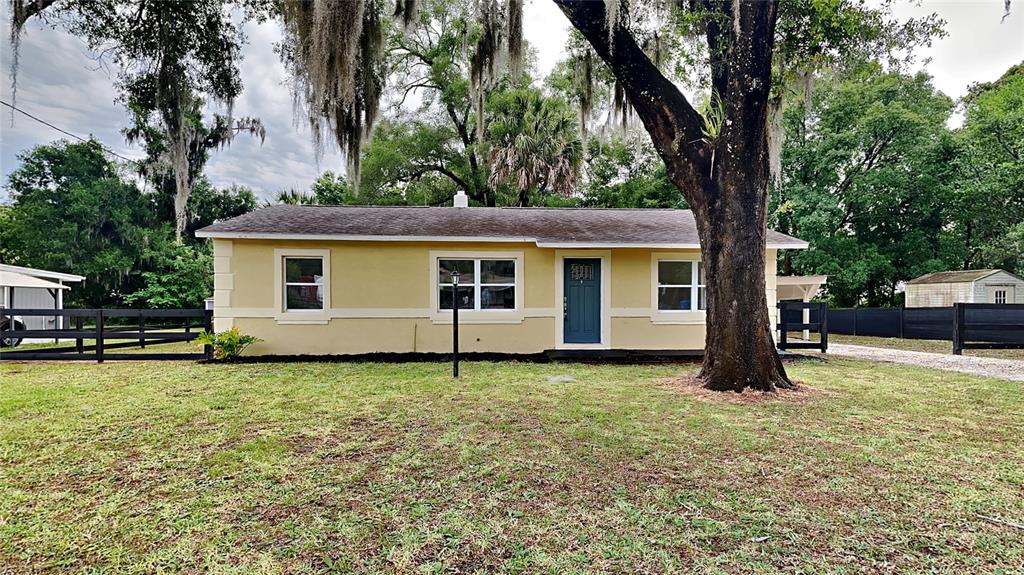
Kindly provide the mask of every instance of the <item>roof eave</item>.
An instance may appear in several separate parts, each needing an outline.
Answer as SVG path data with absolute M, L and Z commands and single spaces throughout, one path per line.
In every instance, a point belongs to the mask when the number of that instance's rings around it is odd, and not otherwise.
M 696 249 L 700 249 L 699 243 L 603 242 L 560 242 L 540 240 L 531 237 L 491 236 L 401 236 L 326 234 L 302 234 L 271 232 L 239 232 L 208 230 L 199 230 L 194 234 L 198 238 L 265 240 L 352 241 L 409 242 L 491 243 L 533 243 L 542 248 L 569 249 L 594 248 Z M 767 242 L 766 249 L 806 249 L 809 243 L 799 240 Z
M 60 272 L 56 272 L 34 268 L 9 264 L 0 264 L 0 270 L 5 270 L 16 273 L 27 275 L 34 277 L 49 278 L 56 279 L 64 281 L 77 282 L 83 281 L 86 277 L 78 275 Z

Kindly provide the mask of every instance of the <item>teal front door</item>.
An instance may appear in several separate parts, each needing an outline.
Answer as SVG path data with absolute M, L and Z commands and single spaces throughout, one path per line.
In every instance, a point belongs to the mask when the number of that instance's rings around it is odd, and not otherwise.
M 564 329 L 563 333 L 564 343 L 601 343 L 601 286 L 600 259 L 566 258 L 564 262 L 564 290 L 563 313 Z

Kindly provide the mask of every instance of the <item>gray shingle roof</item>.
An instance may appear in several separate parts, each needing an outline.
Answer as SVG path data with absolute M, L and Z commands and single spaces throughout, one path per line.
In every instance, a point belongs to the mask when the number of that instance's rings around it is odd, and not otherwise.
M 949 283 L 969 283 L 990 275 L 1001 270 L 995 269 L 980 269 L 977 270 L 947 271 L 930 273 L 908 281 L 907 284 L 926 284 Z
M 450 207 L 314 206 L 275 205 L 205 227 L 197 232 L 198 237 L 325 239 L 375 240 L 508 241 L 532 242 L 542 246 L 634 246 L 697 247 L 699 242 L 693 215 L 689 210 L 655 209 L 516 208 Z M 772 247 L 805 248 L 806 242 L 769 230 L 767 244 Z

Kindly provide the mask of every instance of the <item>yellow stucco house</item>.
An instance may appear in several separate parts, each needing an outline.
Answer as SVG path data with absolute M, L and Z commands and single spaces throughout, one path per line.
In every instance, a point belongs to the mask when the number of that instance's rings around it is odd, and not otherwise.
M 384 353 L 448 353 L 451 348 L 451 310 L 454 298 L 459 301 L 461 351 L 471 353 L 535 354 L 565 350 L 600 350 L 604 353 L 662 351 L 701 352 L 705 334 L 704 289 L 698 237 L 691 211 L 652 209 L 557 209 L 533 208 L 296 206 L 279 204 L 203 228 L 195 235 L 213 240 L 215 268 L 214 321 L 217 332 L 235 326 L 264 340 L 250 348 L 249 354 L 290 355 L 358 355 Z M 775 316 L 776 250 L 806 248 L 806 242 L 769 230 L 765 279 L 771 316 Z M 459 270 L 460 283 L 456 297 L 451 282 L 451 271 Z

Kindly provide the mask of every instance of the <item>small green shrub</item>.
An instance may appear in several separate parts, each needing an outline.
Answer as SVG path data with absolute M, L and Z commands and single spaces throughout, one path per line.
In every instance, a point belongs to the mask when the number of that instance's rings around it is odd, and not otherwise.
M 239 357 L 246 348 L 252 344 L 263 340 L 251 335 L 242 334 L 238 327 L 233 327 L 230 329 L 219 333 L 205 332 L 201 333 L 195 340 L 200 345 L 209 345 L 213 347 L 214 354 L 214 358 L 218 360 L 224 360 L 233 359 Z

